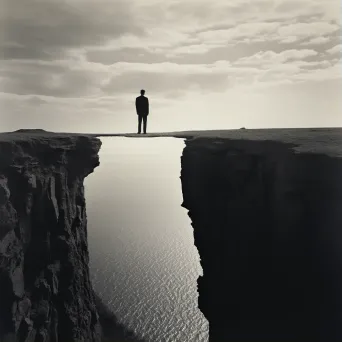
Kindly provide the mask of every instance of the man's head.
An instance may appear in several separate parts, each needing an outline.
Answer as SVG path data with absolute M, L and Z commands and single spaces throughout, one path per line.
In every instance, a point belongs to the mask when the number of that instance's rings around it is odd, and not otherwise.
M 145 94 L 145 90 L 142 89 L 140 92 L 142 96 L 143 95 Z

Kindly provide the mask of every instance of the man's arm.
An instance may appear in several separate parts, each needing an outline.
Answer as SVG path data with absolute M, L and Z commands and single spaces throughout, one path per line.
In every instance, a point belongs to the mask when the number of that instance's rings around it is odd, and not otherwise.
M 147 97 L 147 114 L 149 114 L 149 101 Z
M 136 112 L 138 115 L 138 105 L 137 100 L 138 100 L 136 97 L 135 102 Z

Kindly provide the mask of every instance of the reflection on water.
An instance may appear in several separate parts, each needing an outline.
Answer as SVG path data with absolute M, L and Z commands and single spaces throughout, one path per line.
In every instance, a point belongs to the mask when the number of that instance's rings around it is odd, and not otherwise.
M 197 288 L 196 279 L 202 273 L 197 250 L 194 245 L 193 232 L 186 210 L 181 207 L 182 199 L 180 176 L 180 158 L 184 144 L 183 139 L 169 138 L 102 138 L 103 144 L 100 153 L 100 166 L 85 180 L 88 220 L 88 232 L 91 275 L 95 289 L 114 311 L 120 321 L 148 341 L 170 341 L 175 342 L 208 341 L 208 323 L 197 307 Z

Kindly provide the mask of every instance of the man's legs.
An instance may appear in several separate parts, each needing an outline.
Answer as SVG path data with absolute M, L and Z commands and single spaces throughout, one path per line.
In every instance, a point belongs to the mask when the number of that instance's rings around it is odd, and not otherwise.
M 143 116 L 142 115 L 138 115 L 138 134 L 142 133 L 141 132 L 141 125 Z
M 145 134 L 146 134 L 147 122 L 147 115 L 144 115 L 143 118 L 143 129 Z

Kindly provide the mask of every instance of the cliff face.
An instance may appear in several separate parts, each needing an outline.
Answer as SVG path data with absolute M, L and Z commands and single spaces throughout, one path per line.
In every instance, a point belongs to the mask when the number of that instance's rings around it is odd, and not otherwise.
M 101 143 L 99 139 L 79 136 L 55 135 L 44 136 L 7 134 L 0 138 L 0 333 L 0 341 L 49 341 L 53 342 L 80 341 L 100 341 L 100 325 L 95 303 L 95 298 L 89 278 L 87 236 L 86 226 L 87 222 L 84 194 L 83 180 L 99 164 L 98 153 Z
M 188 209 L 194 230 L 195 244 L 199 251 L 204 276 L 198 279 L 199 307 L 209 321 L 211 341 L 256 341 L 265 342 L 342 341 L 342 211 L 340 207 L 342 200 L 342 160 L 321 154 L 295 153 L 292 145 L 270 141 L 231 140 L 212 138 L 188 139 L 183 153 L 181 177 L 184 202 L 183 206 Z M 7 134 L 0 136 L 0 342 L 65 342 L 69 341 L 96 342 L 101 340 L 100 321 L 107 332 L 107 341 L 136 340 L 133 335 L 128 336 L 122 327 L 115 329 L 116 319 L 100 302 L 93 292 L 89 279 L 86 216 L 83 179 L 99 165 L 98 154 L 101 143 L 98 139 L 79 135 L 38 134 Z M 338 145 L 331 144 L 331 151 L 337 150 Z
M 241 140 L 199 139 L 188 140 L 181 159 L 182 165 L 181 175 L 183 195 L 183 206 L 188 209 L 194 231 L 195 244 L 199 251 L 204 276 L 198 279 L 199 307 L 209 321 L 210 341 L 273 341 L 278 341 L 342 341 L 342 183 L 340 179 L 342 172 L 342 160 L 322 155 L 294 152 L 289 145 L 274 142 Z

